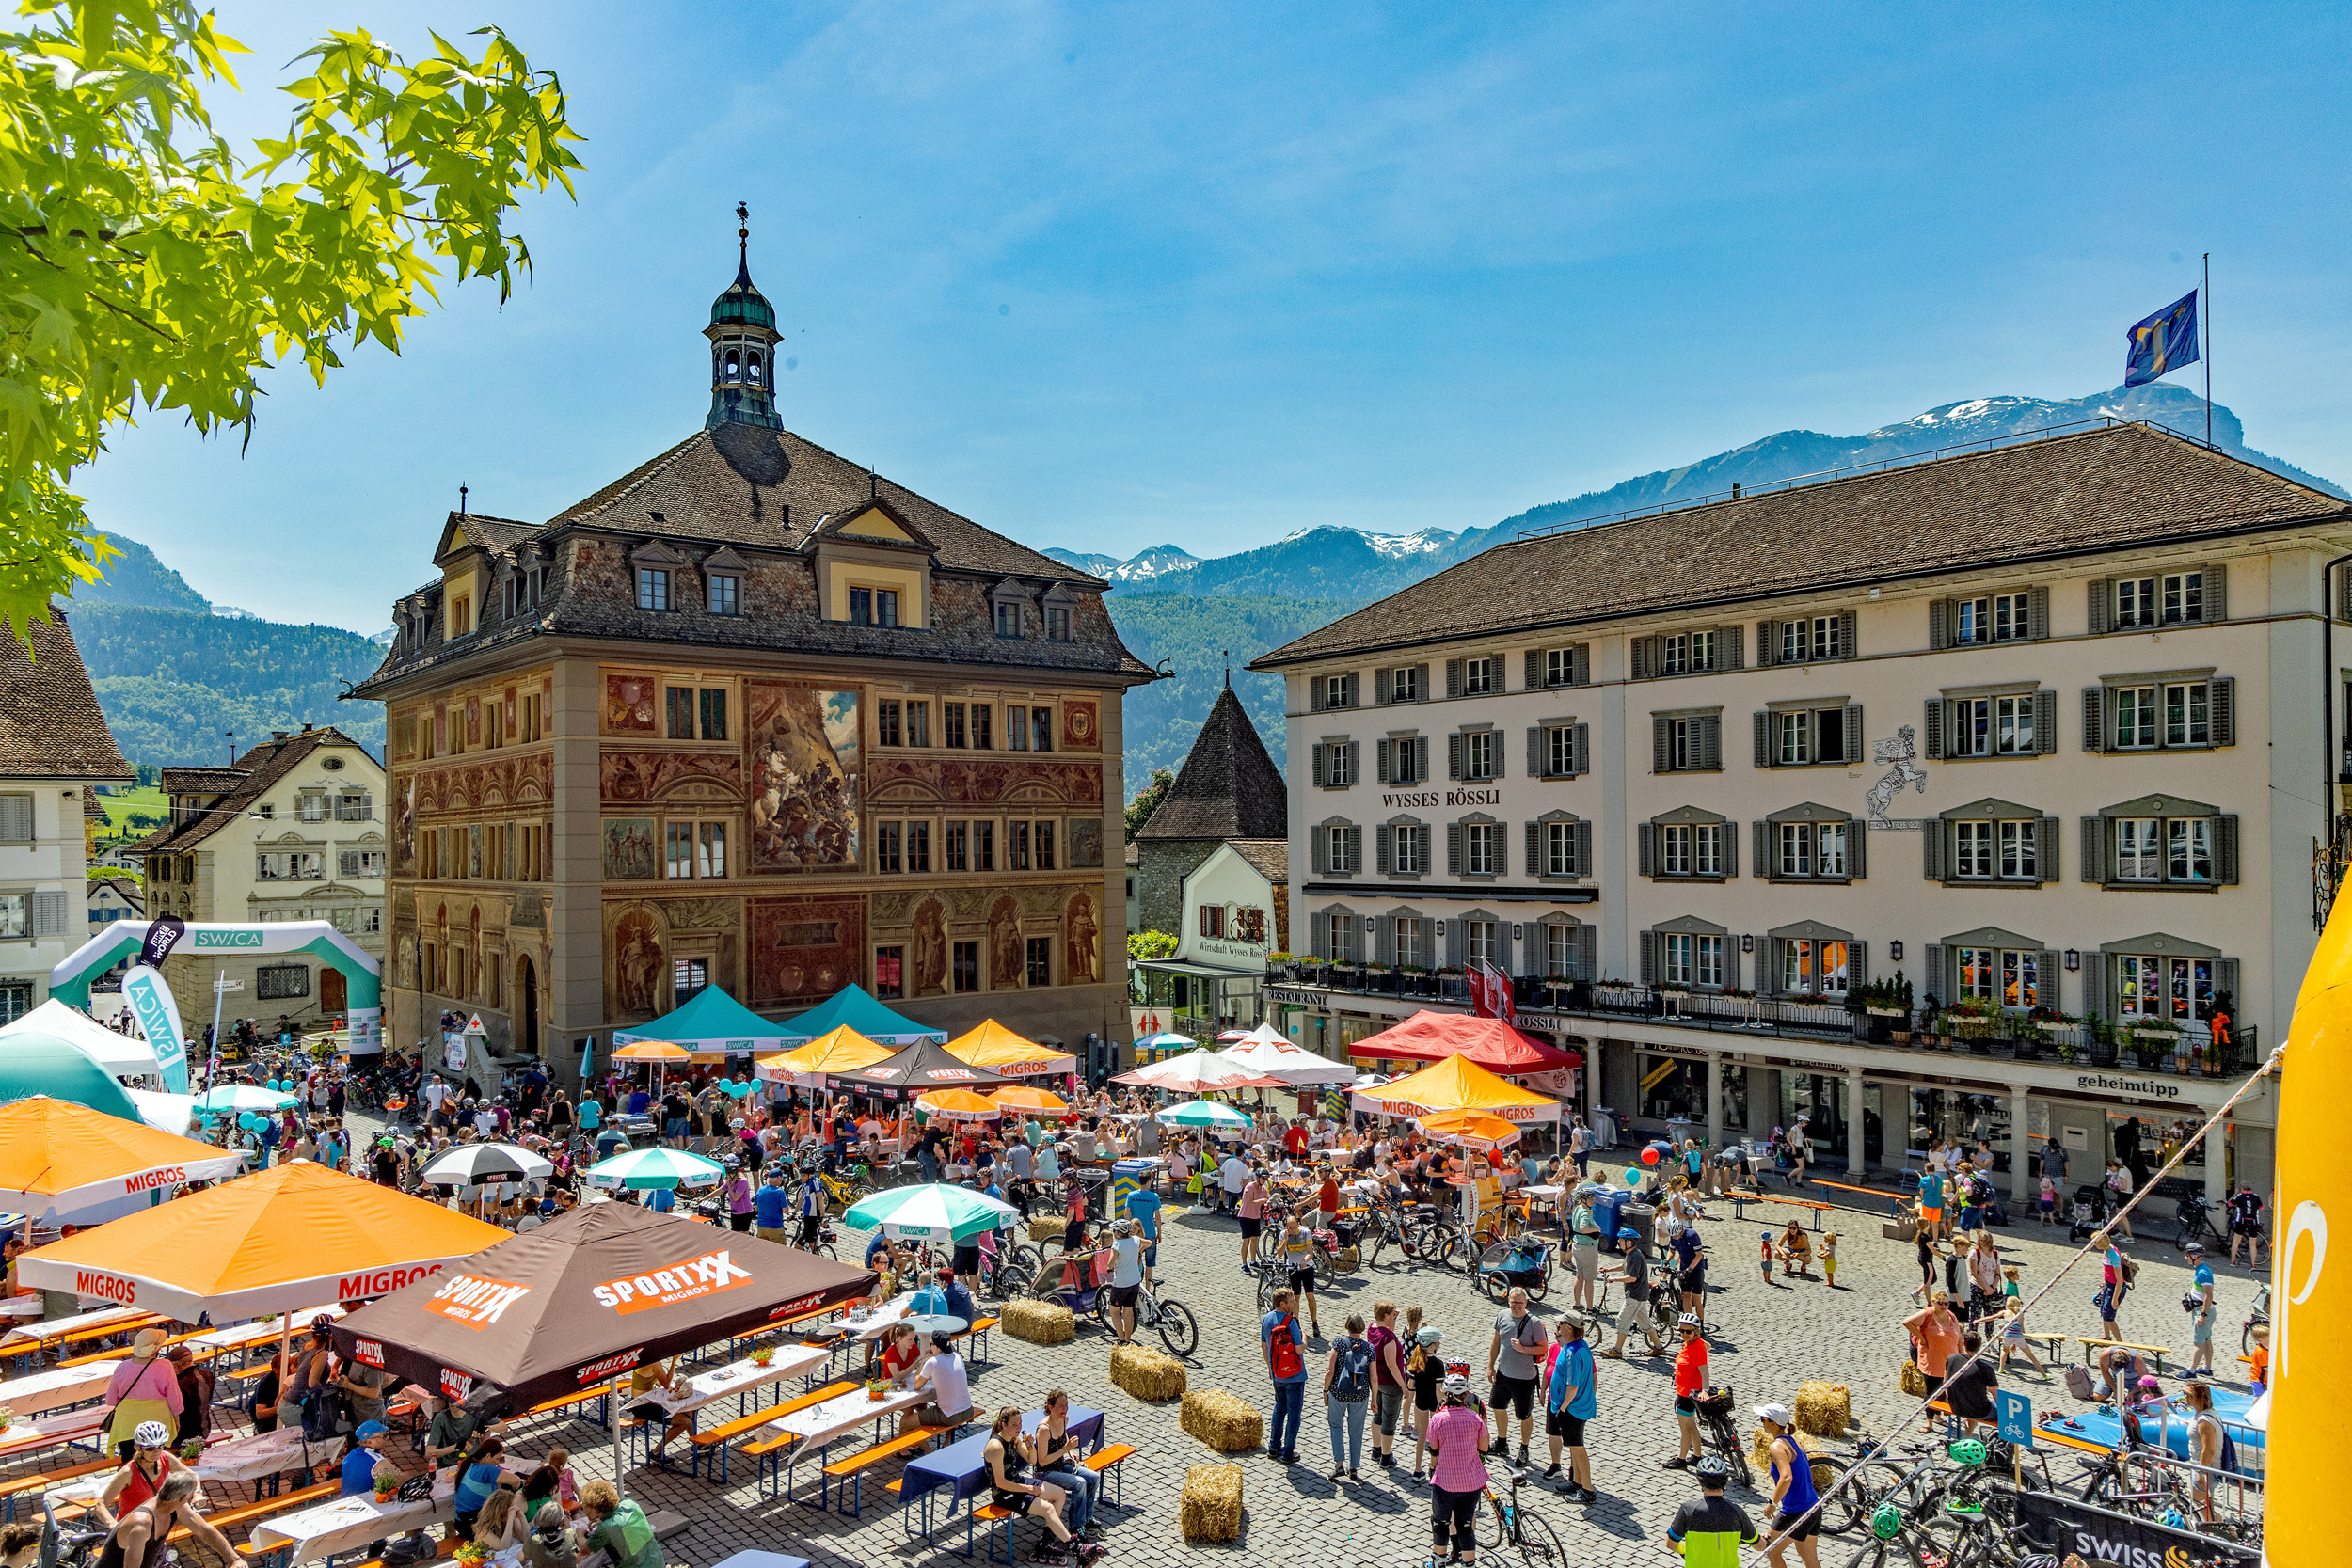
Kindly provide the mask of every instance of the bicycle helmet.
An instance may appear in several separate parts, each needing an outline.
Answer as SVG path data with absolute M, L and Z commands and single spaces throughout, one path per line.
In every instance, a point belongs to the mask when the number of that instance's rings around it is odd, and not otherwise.
M 1621 1241 L 1628 1240 L 1640 1241 L 1640 1236 L 1638 1231 L 1629 1227 L 1621 1227 L 1616 1233 L 1616 1239 Z
M 1893 1540 L 1900 1533 L 1903 1523 L 1903 1515 L 1899 1508 L 1891 1503 L 1881 1503 L 1870 1515 L 1870 1529 L 1875 1538 L 1883 1541 Z
M 1955 1463 L 1964 1467 L 1975 1467 L 1983 1465 L 1988 1458 L 1984 1442 L 1970 1437 L 1952 1444 L 1947 1450 L 1948 1457 Z
M 170 1440 L 170 1433 L 164 1424 L 158 1421 L 150 1420 L 139 1423 L 134 1431 L 133 1441 L 135 1447 L 146 1449 L 159 1449 L 167 1446 Z
M 1696 1314 L 1685 1312 L 1679 1316 L 1677 1326 L 1682 1329 L 1701 1329 L 1704 1325 Z
M 1722 1458 L 1712 1455 L 1708 1455 L 1701 1458 L 1692 1466 L 1692 1472 L 1702 1485 L 1719 1487 L 1725 1485 L 1729 1469 Z
M 1430 1347 L 1439 1344 L 1442 1340 L 1442 1331 L 1433 1326 L 1424 1326 L 1416 1333 L 1415 1343 L 1420 1346 Z
M 1448 1372 L 1443 1382 L 1443 1392 L 1448 1396 L 1465 1395 L 1469 1389 L 1469 1381 L 1465 1372 Z
M 1948 1515 L 1964 1520 L 1975 1520 L 1983 1518 L 1984 1514 L 1982 1505 L 1971 1497 L 1952 1496 L 1946 1498 L 1945 1511 Z
M 336 1321 L 334 1314 L 322 1312 L 311 1318 L 310 1326 L 313 1329 L 321 1331 L 331 1330 Z

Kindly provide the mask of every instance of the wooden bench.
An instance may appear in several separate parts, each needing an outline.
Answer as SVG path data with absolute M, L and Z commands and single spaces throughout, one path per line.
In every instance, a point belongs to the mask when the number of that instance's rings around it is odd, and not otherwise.
M 2061 1332 L 2026 1332 L 2019 1337 L 2029 1344 L 2038 1346 L 2047 1352 L 2051 1364 L 2055 1366 L 2063 1364 L 2063 1345 L 2074 1337 Z
M 110 1457 L 14 1478 L 0 1483 L 0 1522 L 14 1522 L 18 1497 L 29 1495 L 37 1496 L 67 1481 L 97 1472 L 116 1469 L 116 1462 Z
M 1082 1461 L 1085 1468 L 1099 1477 L 1109 1475 L 1117 1483 L 1116 1506 L 1123 1507 L 1123 1463 L 1140 1451 L 1134 1447 L 1122 1444 L 1110 1444 Z
M 735 1439 L 757 1431 L 779 1418 L 833 1394 L 849 1390 L 856 1385 L 834 1384 L 826 1394 L 802 1396 L 757 1409 L 748 1415 L 709 1429 L 693 1431 L 688 1438 L 692 1447 L 691 1472 L 700 1475 L 704 1451 L 714 1447 L 718 1449 L 718 1472 L 712 1479 L 723 1485 L 728 1479 L 728 1445 Z
M 2158 1373 L 2163 1374 L 2165 1358 L 2173 1354 L 2166 1347 L 2139 1344 L 2122 1340 L 2075 1336 L 2076 1341 L 2085 1347 L 2086 1365 L 2095 1364 L 2095 1351 L 2109 1348 L 2124 1348 L 2136 1351 L 2153 1359 Z
M 740 1449 L 747 1457 L 759 1461 L 761 1465 L 759 1484 L 761 1497 L 771 1496 L 768 1487 L 778 1479 L 779 1463 L 777 1458 L 798 1441 L 796 1433 L 782 1433 L 746 1445 Z M 763 1425 L 829 1399 L 852 1391 L 861 1385 L 853 1382 L 838 1382 L 771 1407 L 761 1413 Z M 723 1449 L 722 1471 L 723 1477 L 725 1461 Z
M 848 1514 L 853 1519 L 861 1517 L 863 1471 L 884 1460 L 918 1448 L 935 1436 L 954 1430 L 945 1426 L 924 1426 L 897 1437 L 876 1443 L 856 1454 L 823 1466 L 820 1475 L 820 1507 L 825 1506 L 828 1489 L 834 1481 L 847 1482 L 851 1495 Z
M 956 1338 L 968 1338 L 976 1353 L 975 1361 L 978 1363 L 987 1361 L 988 1340 L 992 1330 L 998 1325 L 999 1319 L 992 1316 L 974 1319 L 966 1329 L 952 1337 Z
M 1009 1565 L 1013 1561 L 1011 1533 L 1013 1520 L 1021 1516 L 992 1502 L 967 1510 L 967 1542 L 961 1555 L 968 1559 L 972 1554 L 973 1530 L 977 1525 L 987 1526 L 986 1544 L 988 1561 L 997 1561 L 994 1542 L 999 1524 L 1003 1526 L 1006 1539 L 1005 1560 Z
M 1744 1219 L 1744 1204 L 1768 1202 L 1785 1204 L 1811 1211 L 1811 1227 L 1817 1233 L 1821 1230 L 1821 1214 L 1835 1210 L 1839 1206 L 1829 1203 L 1729 1188 L 1725 1194 L 1735 1204 L 1735 1221 Z

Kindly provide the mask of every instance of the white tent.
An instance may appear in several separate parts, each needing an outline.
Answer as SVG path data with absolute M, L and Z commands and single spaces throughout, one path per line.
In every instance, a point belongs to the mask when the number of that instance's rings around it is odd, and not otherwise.
M 125 1091 L 139 1114 L 141 1121 L 151 1128 L 183 1136 L 194 1136 L 191 1128 L 195 1119 L 194 1096 L 126 1086 Z
M 0 1052 L 7 1049 L 8 1037 L 22 1030 L 64 1038 L 97 1060 L 110 1075 L 119 1078 L 144 1078 L 160 1075 L 160 1067 L 151 1046 L 142 1040 L 115 1033 L 62 1002 L 52 997 L 7 1026 L 0 1026 Z
M 1332 1061 L 1306 1050 L 1288 1039 L 1270 1023 L 1263 1023 L 1239 1041 L 1227 1046 L 1219 1053 L 1227 1059 L 1246 1066 L 1260 1075 L 1277 1078 L 1295 1085 L 1351 1084 L 1359 1077 L 1356 1068 L 1348 1063 Z

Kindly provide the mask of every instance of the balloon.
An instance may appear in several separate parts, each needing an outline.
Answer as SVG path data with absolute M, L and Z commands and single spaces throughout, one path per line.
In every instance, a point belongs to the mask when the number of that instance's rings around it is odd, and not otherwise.
M 260 1118 L 251 1112 L 238 1114 L 237 1124 L 240 1129 L 248 1132 L 255 1131 L 260 1124 Z
M 1645 1147 L 1641 1153 L 1641 1160 L 1645 1165 L 1656 1165 L 1660 1159 L 1660 1153 L 1656 1146 Z
M 1629 1187 L 1639 1186 L 1644 1177 L 1644 1173 L 1640 1166 L 1628 1166 L 1624 1174 L 1626 1185 Z

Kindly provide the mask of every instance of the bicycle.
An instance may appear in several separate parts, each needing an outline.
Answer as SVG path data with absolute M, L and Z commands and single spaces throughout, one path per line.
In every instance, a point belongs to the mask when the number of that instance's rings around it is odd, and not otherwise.
M 1753 1489 L 1754 1478 L 1748 1455 L 1732 1418 L 1735 1402 L 1732 1388 L 1724 1386 L 1711 1389 L 1696 1401 L 1703 1447 L 1716 1449 L 1725 1462 L 1732 1482 L 1742 1489 Z
M 2251 1311 L 2242 1326 L 2241 1342 L 2241 1354 L 2250 1357 L 2254 1350 L 2253 1333 L 2256 1328 L 2269 1329 L 2271 1319 L 2271 1288 L 2266 1282 L 2258 1288 Z
M 1481 1552 L 1498 1551 L 1507 1544 L 1518 1548 L 1521 1561 L 1543 1568 L 1565 1568 L 1568 1560 L 1560 1538 L 1549 1524 L 1519 1502 L 1518 1493 L 1527 1481 L 1527 1473 L 1508 1465 L 1498 1465 L 1490 1459 L 1489 1479 L 1483 1494 L 1487 1507 L 1478 1514 L 1475 1538 Z M 1508 1479 L 1508 1497 L 1500 1494 L 1491 1473 L 1493 1467 L 1501 1467 Z
M 1151 1286 L 1140 1286 L 1135 1309 L 1136 1329 L 1149 1327 L 1156 1331 L 1170 1354 L 1187 1360 L 1198 1347 L 1199 1334 L 1197 1323 L 1190 1309 L 1175 1300 L 1158 1295 Z M 1109 1328 L 1109 1289 L 1096 1290 L 1090 1314 L 1099 1325 Z
M 2191 1194 L 2180 1199 L 2177 1210 L 2178 1232 L 2172 1239 L 2177 1250 L 2185 1251 L 2191 1243 L 2206 1243 L 2209 1252 L 2226 1258 L 2229 1238 L 2215 1223 L 2210 1206 L 2201 1196 Z

